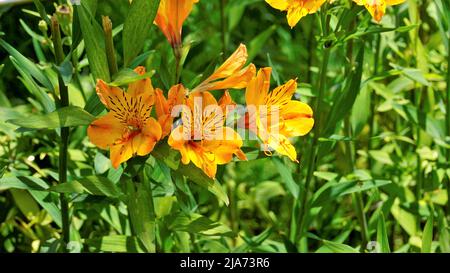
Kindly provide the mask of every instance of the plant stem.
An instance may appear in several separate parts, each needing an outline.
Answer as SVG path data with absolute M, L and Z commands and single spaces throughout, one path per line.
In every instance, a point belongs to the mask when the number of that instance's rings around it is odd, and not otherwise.
M 360 225 L 361 231 L 361 252 L 363 252 L 369 240 L 369 234 L 366 216 L 364 212 L 364 206 L 363 197 L 361 193 L 362 192 L 358 192 L 353 195 L 353 201 L 356 212 L 357 217 Z M 345 141 L 347 160 L 350 167 L 349 169 L 351 173 L 354 172 L 354 166 L 355 162 L 353 141 Z M 350 116 L 347 116 L 344 121 L 344 125 L 345 135 L 350 138 L 353 137 L 352 133 L 352 129 L 350 120 Z
M 447 142 L 449 142 L 450 140 L 450 45 L 447 49 L 447 84 L 446 82 L 447 87 L 447 91 L 446 116 L 446 130 Z M 450 179 L 448 176 L 447 178 L 447 192 L 448 196 L 447 207 L 447 215 L 450 215 Z M 448 148 L 447 147 L 446 154 L 446 161 L 449 165 L 450 161 L 450 149 Z M 450 168 L 449 167 L 447 164 L 447 168 Z M 447 41 L 450 43 L 449 39 Z
M 141 183 L 146 183 L 146 187 L 148 196 L 150 200 L 150 211 L 152 215 L 153 221 L 154 219 L 154 232 L 155 236 L 154 240 L 155 246 L 155 253 L 162 252 L 163 248 L 159 247 L 163 245 L 158 243 L 161 238 L 160 237 L 158 224 L 156 218 L 155 204 L 153 194 L 152 184 L 150 180 L 145 180 L 144 170 L 142 170 L 139 174 L 139 179 Z
M 68 147 L 69 139 L 69 127 L 65 127 L 61 129 L 61 135 L 59 157 L 59 183 L 62 184 L 67 182 Z M 52 38 L 53 42 L 56 62 L 57 66 L 64 62 L 64 55 L 59 24 L 57 20 L 56 16 L 52 16 L 51 21 Z M 66 246 L 70 242 L 70 229 L 69 206 L 65 194 L 61 193 L 60 196 L 62 223 L 62 239 Z M 58 80 L 60 95 L 60 108 L 69 106 L 69 99 L 68 90 L 60 74 Z M 66 251 L 66 247 L 63 250 Z
M 322 101 L 326 84 L 327 73 L 330 53 L 330 48 L 325 48 L 324 53 L 320 75 L 318 94 L 315 107 L 315 121 L 314 134 L 311 147 L 310 153 L 308 154 L 307 169 L 307 174 L 303 191 L 300 191 L 299 202 L 300 203 L 298 220 L 299 222 L 297 233 L 298 241 L 302 239 L 306 217 L 306 213 L 307 197 L 316 165 L 318 149 L 318 141 L 320 134 L 323 103 Z
M 107 16 L 102 16 L 102 21 L 104 33 L 105 40 L 105 44 L 107 57 L 109 70 L 111 75 L 115 75 L 118 71 L 118 67 L 116 59 L 114 45 L 112 31 L 112 23 L 109 17 Z
M 176 84 L 180 83 L 181 69 L 181 64 L 182 52 L 183 50 L 182 45 L 175 45 L 175 47 L 173 49 L 174 54 L 175 58 L 176 66 L 175 80 L 175 84 Z
M 363 197 L 361 191 L 354 194 L 353 199 L 361 231 L 361 252 L 363 252 L 367 245 L 369 238 L 368 226 L 367 223 L 366 216 L 364 212 L 364 206 Z M 351 111 L 344 119 L 344 133 L 350 140 L 345 142 L 347 159 L 348 165 L 349 166 L 348 171 L 352 174 L 355 170 L 355 149 L 353 140 L 353 135 L 351 123 L 350 119 Z M 355 64 L 353 56 L 354 44 L 353 39 L 348 41 L 347 48 L 347 58 L 349 63 L 346 69 L 346 75 L 349 75 L 353 69 Z M 349 26 L 349 33 L 353 32 L 356 22 L 354 19 Z
M 376 99 L 377 97 L 374 90 L 373 89 L 370 95 L 371 96 L 370 105 L 369 135 L 368 142 L 368 154 L 373 148 L 373 142 L 372 137 L 374 136 L 375 130 L 375 114 Z M 381 36 L 380 34 L 376 34 L 376 49 L 374 57 L 374 61 L 373 76 L 377 75 L 378 71 L 381 47 Z M 372 158 L 368 155 L 368 169 L 371 170 L 372 168 L 373 162 Z
M 416 201 L 419 202 L 422 196 L 423 181 L 422 176 L 421 160 L 421 156 L 418 150 L 420 148 L 421 144 L 421 131 L 420 124 L 421 122 L 419 118 L 420 116 L 420 110 L 422 102 L 422 95 L 423 91 L 418 88 L 414 94 L 416 101 L 415 103 L 417 108 L 417 116 L 419 121 L 419 125 L 416 126 L 416 154 L 417 152 L 416 161 Z M 417 214 L 417 224 L 420 229 L 421 216 Z

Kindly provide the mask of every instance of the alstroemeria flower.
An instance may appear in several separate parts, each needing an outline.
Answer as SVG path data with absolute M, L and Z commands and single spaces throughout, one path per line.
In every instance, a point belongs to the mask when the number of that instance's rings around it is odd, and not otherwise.
M 406 1 L 407 0 L 352 0 L 359 5 L 364 5 L 374 19 L 378 22 L 380 22 L 385 13 L 387 5 L 391 6 L 400 4 Z
M 165 97 L 162 90 L 156 88 L 156 95 L 155 108 L 158 120 L 162 128 L 162 138 L 170 134 L 172 127 L 173 122 L 175 117 L 172 114 L 173 108 L 178 105 L 183 105 L 185 102 L 186 94 L 186 90 L 182 84 L 174 85 L 169 91 L 167 100 Z
M 214 178 L 217 171 L 217 165 L 225 164 L 231 161 L 234 155 L 243 160 L 246 160 L 246 156 L 240 149 L 243 143 L 241 137 L 231 128 L 224 125 L 225 121 L 222 110 L 223 106 L 218 104 L 215 98 L 208 92 L 198 92 L 190 94 L 181 112 L 181 117 L 182 124 L 175 128 L 169 136 L 168 143 L 172 148 L 177 150 L 182 154 L 181 163 L 188 164 L 191 162 L 196 166 L 204 171 L 209 177 Z
M 240 44 L 233 54 L 218 68 L 214 71 L 215 72 L 191 91 L 194 92 L 202 92 L 215 90 L 232 89 L 241 89 L 246 87 L 249 81 L 253 78 L 256 73 L 256 67 L 252 64 L 247 65 L 249 66 L 244 67 L 247 61 L 248 56 L 246 47 L 244 44 Z
M 182 33 L 182 26 L 184 22 L 192 10 L 194 4 L 200 0 L 161 0 L 157 14 L 155 18 L 155 23 L 161 30 L 173 48 L 179 47 L 182 43 L 181 35 Z
M 249 112 L 248 120 L 250 120 L 249 129 L 258 135 L 258 136 L 267 148 L 275 149 L 278 153 L 288 156 L 292 161 L 297 161 L 297 154 L 295 148 L 290 142 L 288 138 L 293 137 L 306 135 L 312 128 L 314 124 L 313 113 L 312 109 L 305 103 L 291 99 L 297 87 L 296 80 L 290 80 L 285 84 L 274 89 L 273 91 L 269 92 L 270 86 L 271 67 L 259 69 L 257 76 L 248 84 L 246 91 L 246 101 Z M 249 110 L 253 108 L 253 113 Z
M 287 11 L 287 18 L 289 26 L 292 28 L 298 23 L 301 18 L 309 14 L 317 12 L 318 10 L 326 0 L 264 0 L 274 8 L 283 11 Z
M 102 80 L 98 80 L 96 90 L 101 102 L 109 109 L 109 113 L 93 122 L 88 128 L 88 135 L 91 142 L 102 149 L 109 149 L 111 162 L 114 168 L 118 168 L 121 163 L 125 162 L 135 155 L 142 156 L 149 154 L 160 139 L 162 134 L 161 127 L 157 121 L 151 117 L 151 111 L 155 100 L 154 91 L 149 77 L 129 84 L 126 92 L 118 87 L 110 86 Z M 141 75 L 145 74 L 145 68 L 139 67 L 134 70 Z

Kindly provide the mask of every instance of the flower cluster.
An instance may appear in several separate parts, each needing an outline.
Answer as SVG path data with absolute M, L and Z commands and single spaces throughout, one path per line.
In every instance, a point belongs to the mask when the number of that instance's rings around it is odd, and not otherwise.
M 256 67 L 252 64 L 247 65 L 247 49 L 242 43 L 233 54 L 204 81 L 190 91 L 181 84 L 174 85 L 168 92 L 166 97 L 161 89 L 154 88 L 149 77 L 130 84 L 126 91 L 118 87 L 111 86 L 101 80 L 98 81 L 96 91 L 102 103 L 109 109 L 109 113 L 93 122 L 88 129 L 88 135 L 92 143 L 103 149 L 109 149 L 112 163 L 115 168 L 132 157 L 149 155 L 159 140 L 166 139 L 171 148 L 180 152 L 182 164 L 187 164 L 191 162 L 206 173 L 211 178 L 215 177 L 218 165 L 229 163 L 235 154 L 240 160 L 246 160 L 246 156 L 242 150 L 243 140 L 233 127 L 225 122 L 227 116 L 236 105 L 229 94 L 227 89 L 246 89 L 245 95 L 247 107 L 253 109 L 242 116 L 246 121 L 244 127 L 257 135 L 263 144 L 264 150 L 272 149 L 296 162 L 296 152 L 289 140 L 290 137 L 306 135 L 312 128 L 314 123 L 312 110 L 307 104 L 291 99 L 296 89 L 296 80 L 291 80 L 269 93 L 271 68 L 262 68 L 256 74 Z M 224 90 L 219 102 L 209 91 Z M 141 75 L 145 74 L 145 68 L 139 67 L 134 71 Z M 152 107 L 155 106 L 156 118 L 152 117 Z

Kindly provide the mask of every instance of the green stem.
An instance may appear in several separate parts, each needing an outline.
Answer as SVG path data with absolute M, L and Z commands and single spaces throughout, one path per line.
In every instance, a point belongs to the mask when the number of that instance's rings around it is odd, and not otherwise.
M 114 46 L 112 30 L 112 23 L 109 17 L 107 16 L 102 16 L 102 21 L 104 33 L 105 41 L 105 45 L 110 75 L 116 75 L 118 71 L 118 67 L 116 59 Z
M 371 93 L 370 108 L 369 132 L 368 145 L 368 154 L 373 148 L 373 141 L 372 137 L 374 136 L 375 131 L 374 127 L 375 127 L 375 114 L 376 99 L 377 97 L 374 90 L 373 89 Z M 381 36 L 380 34 L 376 34 L 376 49 L 374 57 L 374 61 L 373 76 L 377 75 L 378 71 L 381 47 Z M 372 158 L 368 155 L 368 169 L 371 170 L 372 168 L 373 162 Z
M 447 50 L 447 96 L 446 111 L 446 120 L 447 142 L 449 142 L 450 140 L 450 44 Z M 447 215 L 450 215 L 450 178 L 447 178 L 447 192 L 448 196 L 447 207 Z M 448 148 L 447 147 L 446 154 L 446 161 L 448 165 L 450 161 L 450 149 Z M 447 39 L 448 43 L 450 43 L 449 39 L 448 41 Z M 447 164 L 447 168 L 449 167 Z
M 307 207 L 306 209 L 308 193 L 309 192 L 314 171 L 316 167 L 317 155 L 319 146 L 318 145 L 318 141 L 320 134 L 323 103 L 322 101 L 326 84 L 327 73 L 329 61 L 330 53 L 330 48 L 324 48 L 324 55 L 320 72 L 320 79 L 319 83 L 318 94 L 315 107 L 315 121 L 314 134 L 311 147 L 311 151 L 308 155 L 307 168 L 307 174 L 304 186 L 304 190 L 300 191 L 299 202 L 300 203 L 298 220 L 299 222 L 297 233 L 298 241 L 302 239 L 305 224 Z
M 61 134 L 59 158 L 59 183 L 62 184 L 67 182 L 68 147 L 69 139 L 69 127 L 65 127 L 61 129 Z M 55 57 L 57 65 L 61 65 L 64 60 L 64 55 L 61 36 L 60 29 L 56 16 L 51 17 L 52 38 L 54 47 Z M 66 195 L 61 192 L 60 196 L 62 223 L 62 239 L 66 246 L 70 242 L 70 229 L 69 206 Z M 60 74 L 58 77 L 58 81 L 60 93 L 60 108 L 69 106 L 69 99 L 68 90 Z M 66 251 L 66 247 L 63 250 Z
M 353 201 L 355 208 L 357 216 L 361 230 L 361 236 L 362 240 L 361 245 L 361 252 L 363 252 L 366 247 L 369 240 L 369 234 L 366 216 L 364 212 L 364 205 L 363 198 L 361 192 L 358 192 L 353 194 Z
M 366 216 L 364 212 L 364 206 L 363 197 L 361 192 L 355 193 L 353 198 L 358 220 L 360 225 L 361 233 L 361 251 L 363 252 L 367 245 L 369 239 L 369 235 L 367 221 Z M 353 135 L 351 123 L 350 118 L 351 112 L 344 119 L 344 133 L 350 140 L 345 142 L 347 159 L 348 166 L 349 166 L 348 170 L 351 174 L 354 172 L 355 160 L 355 149 L 353 140 Z M 354 43 L 352 38 L 347 45 L 347 58 L 349 62 L 346 70 L 348 75 L 350 74 L 354 66 L 354 62 L 353 53 Z M 353 32 L 356 24 L 356 20 L 353 20 L 349 27 L 349 33 Z
M 163 246 L 158 242 L 162 239 L 160 237 L 158 224 L 156 220 L 156 216 L 155 205 L 153 194 L 152 184 L 150 180 L 145 180 L 144 170 L 141 170 L 139 174 L 139 179 L 142 183 L 146 183 L 147 193 L 150 200 L 150 204 L 152 217 L 154 221 L 155 235 L 155 241 L 154 239 L 155 247 L 155 251 L 156 253 L 161 252 L 164 250 L 159 246 Z
M 421 130 L 420 125 L 416 125 L 416 151 L 417 155 L 416 160 L 416 201 L 419 202 L 422 196 L 423 181 L 422 177 L 421 158 L 420 154 L 418 151 L 419 147 L 420 149 L 421 141 Z M 417 110 L 417 117 L 420 117 L 420 113 L 422 98 L 422 92 L 423 91 L 418 88 L 415 93 L 416 104 Z M 419 228 L 420 226 L 421 218 L 419 214 L 417 217 L 417 224 Z M 418 123 L 421 123 L 420 119 Z
M 363 197 L 361 193 L 362 192 L 358 192 L 353 195 L 353 201 L 361 231 L 361 251 L 363 252 L 370 238 L 367 222 L 366 216 L 364 210 L 364 206 Z M 355 160 L 354 156 L 355 152 L 353 141 L 345 141 L 347 160 L 349 167 L 350 172 L 354 172 L 354 164 Z M 345 135 L 351 139 L 353 137 L 352 133 L 352 129 L 350 120 L 350 116 L 347 116 L 344 120 L 344 125 Z
M 319 147 L 318 144 L 318 140 L 320 136 L 324 92 L 326 84 L 331 45 L 325 42 L 324 48 L 324 52 L 320 74 L 318 90 L 318 94 L 316 100 L 314 110 L 315 119 L 314 134 L 310 151 L 308 154 L 307 167 L 307 175 L 306 177 L 303 191 L 299 191 L 299 195 L 298 199 L 299 203 L 299 213 L 297 218 L 299 222 L 297 233 L 295 237 L 298 238 L 297 242 L 301 242 L 303 237 L 308 208 L 307 207 L 308 195 L 312 182 L 313 174 L 316 167 L 317 156 Z M 326 16 L 327 12 L 327 4 L 323 5 L 320 15 L 320 22 L 322 33 L 322 37 L 327 37 L 330 20 L 330 16 Z

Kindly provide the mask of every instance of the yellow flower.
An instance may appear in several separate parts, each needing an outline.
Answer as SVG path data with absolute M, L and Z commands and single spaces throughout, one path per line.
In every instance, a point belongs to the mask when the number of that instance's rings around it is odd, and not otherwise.
M 289 26 L 292 28 L 298 23 L 300 19 L 308 14 L 316 13 L 321 6 L 326 0 L 264 0 L 274 8 L 283 11 L 287 11 L 287 18 Z
M 215 70 L 213 74 L 191 91 L 194 92 L 200 92 L 216 90 L 229 89 L 240 89 L 245 88 L 250 80 L 252 79 L 256 72 L 256 67 L 252 64 L 244 67 L 247 61 L 248 56 L 246 47 L 244 44 L 240 44 L 233 54 L 218 68 Z
M 188 164 L 191 162 L 196 166 L 204 171 L 209 177 L 214 178 L 217 171 L 217 165 L 225 164 L 231 161 L 235 154 L 242 160 L 246 160 L 245 154 L 240 149 L 243 143 L 241 137 L 231 128 L 224 125 L 223 105 L 218 104 L 215 98 L 208 92 L 196 92 L 190 94 L 186 101 L 181 113 L 182 124 L 175 128 L 169 136 L 168 143 L 172 148 L 179 151 L 182 157 L 181 160 L 183 164 Z M 230 99 L 226 98 L 220 101 L 228 103 Z
M 387 4 L 388 6 L 397 5 L 402 3 L 406 1 L 407 0 L 352 0 L 359 5 L 364 5 L 374 19 L 378 22 L 380 22 L 385 13 Z
M 259 70 L 257 74 L 248 85 L 246 91 L 246 101 L 249 112 L 250 130 L 256 133 L 264 144 L 266 148 L 271 148 L 275 150 L 280 154 L 288 156 L 292 161 L 297 161 L 297 154 L 295 149 L 288 139 L 289 137 L 302 136 L 307 134 L 312 128 L 314 124 L 313 113 L 312 109 L 305 103 L 291 99 L 297 87 L 296 80 L 290 80 L 285 84 L 276 88 L 269 93 L 271 68 L 267 67 Z M 254 109 L 253 114 L 250 110 L 252 106 Z
M 192 10 L 194 4 L 200 0 L 161 0 L 159 8 L 157 14 L 155 18 L 155 23 L 161 30 L 173 48 L 179 47 L 182 43 L 181 37 L 182 31 L 182 26 L 184 22 Z
M 154 93 L 150 78 L 146 78 L 129 84 L 126 93 L 120 88 L 107 85 L 103 80 L 98 80 L 97 84 L 96 91 L 102 103 L 110 110 L 108 114 L 94 121 L 88 128 L 88 135 L 92 143 L 102 149 L 110 149 L 110 158 L 114 168 L 118 168 L 121 163 L 125 162 L 135 155 L 144 156 L 150 153 L 161 136 L 161 127 L 157 121 L 151 117 L 152 106 L 155 100 Z M 134 70 L 141 75 L 145 74 L 145 68 L 139 67 Z

